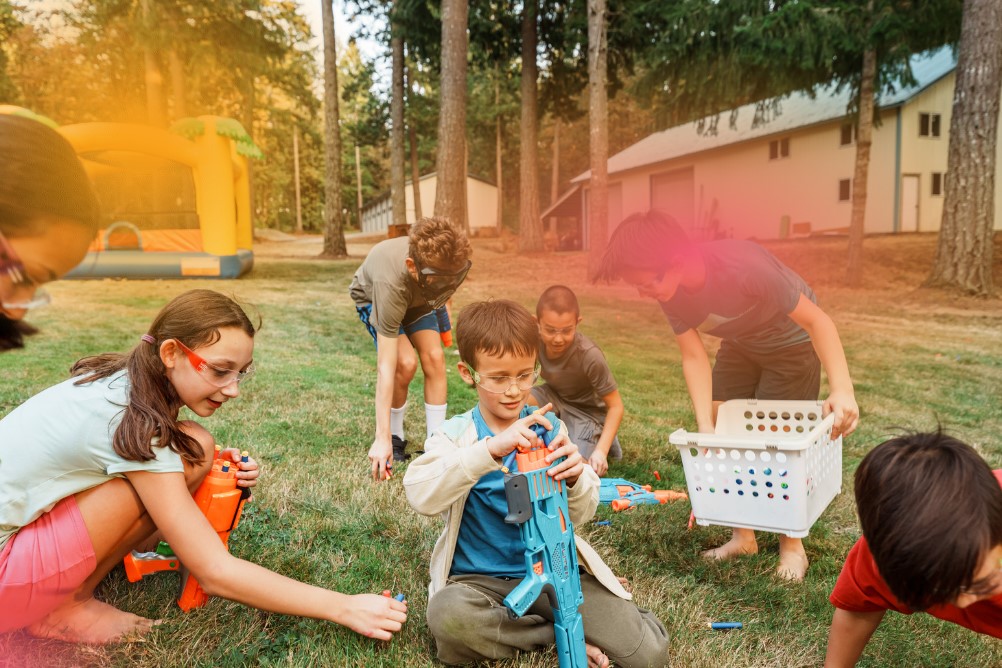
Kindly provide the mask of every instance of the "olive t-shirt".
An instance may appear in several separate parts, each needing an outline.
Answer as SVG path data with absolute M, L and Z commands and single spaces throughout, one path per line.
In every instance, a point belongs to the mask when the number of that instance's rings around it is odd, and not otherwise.
M 570 405 L 590 415 L 597 416 L 604 420 L 607 408 L 602 398 L 617 389 L 617 384 L 602 352 L 592 341 L 580 332 L 576 332 L 574 340 L 562 356 L 556 359 L 547 358 L 544 345 L 540 345 L 541 376 L 546 383 L 559 397 L 562 402 Z
M 412 279 L 404 262 L 409 255 L 409 240 L 406 236 L 382 241 L 375 245 L 354 275 L 349 291 L 351 297 L 358 306 L 372 304 L 369 322 L 379 334 L 389 338 L 397 338 L 401 326 L 409 324 L 433 310 L 421 292 L 417 282 Z

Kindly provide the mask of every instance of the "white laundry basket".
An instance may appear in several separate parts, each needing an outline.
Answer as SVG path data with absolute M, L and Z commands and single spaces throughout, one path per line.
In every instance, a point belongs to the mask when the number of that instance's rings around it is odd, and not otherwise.
M 697 523 L 704 526 L 712 524 L 782 533 L 792 537 L 803 537 L 841 489 L 842 467 L 842 439 L 830 440 L 833 416 L 821 417 L 821 401 L 733 400 L 720 405 L 714 434 L 691 433 L 679 428 L 668 440 L 680 450 L 692 508 Z

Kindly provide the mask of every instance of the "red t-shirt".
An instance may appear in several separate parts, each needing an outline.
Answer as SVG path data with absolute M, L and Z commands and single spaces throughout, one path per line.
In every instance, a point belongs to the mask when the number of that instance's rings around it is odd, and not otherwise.
M 914 613 L 894 596 L 879 573 L 865 538 L 860 538 L 850 551 L 830 598 L 831 603 L 838 608 L 854 612 L 875 612 L 885 610 L 893 610 L 905 614 Z M 924 611 L 938 618 L 955 623 L 980 633 L 1002 638 L 1002 594 L 980 601 L 962 609 L 950 604 L 934 606 Z M 994 471 L 1002 486 L 1002 470 Z

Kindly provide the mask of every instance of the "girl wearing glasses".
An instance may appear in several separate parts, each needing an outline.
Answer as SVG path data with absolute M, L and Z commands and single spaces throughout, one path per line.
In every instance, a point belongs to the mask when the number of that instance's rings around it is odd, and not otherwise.
M 62 136 L 39 120 L 7 113 L 0 107 L 0 351 L 23 346 L 22 335 L 36 330 L 20 322 L 28 310 L 48 303 L 48 295 L 38 286 L 60 277 L 79 263 L 98 228 L 99 210 L 97 199 L 75 151 Z
M 196 422 L 177 420 L 182 405 L 206 419 L 240 394 L 240 383 L 251 375 L 254 327 L 239 304 L 211 290 L 193 290 L 176 297 L 159 313 L 136 347 L 126 354 L 106 354 L 80 359 L 72 369 L 72 378 L 37 394 L 0 421 L 0 632 L 25 627 L 36 636 L 96 644 L 111 642 L 149 630 L 155 622 L 117 609 L 93 598 L 94 587 L 129 551 L 160 533 L 209 596 L 225 597 L 264 610 L 326 619 L 373 638 L 389 640 L 406 619 L 406 604 L 377 594 L 349 596 L 296 581 L 230 555 L 192 497 L 216 457 L 214 438 Z M 254 460 L 243 462 L 237 449 L 224 449 L 217 455 L 235 462 L 239 487 L 254 487 L 259 471 Z

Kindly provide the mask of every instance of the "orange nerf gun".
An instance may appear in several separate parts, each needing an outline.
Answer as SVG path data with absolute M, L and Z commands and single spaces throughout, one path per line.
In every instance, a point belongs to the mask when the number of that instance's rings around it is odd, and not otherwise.
M 223 544 L 228 550 L 228 539 L 231 531 L 238 525 L 244 504 L 250 497 L 250 489 L 237 487 L 236 468 L 233 462 L 216 458 L 210 471 L 194 494 L 194 500 L 216 532 Z M 167 543 L 162 541 L 154 552 L 133 552 L 124 557 L 124 566 L 129 582 L 137 582 L 148 574 L 163 571 L 181 571 L 181 589 L 178 601 L 179 607 L 185 612 L 205 605 L 209 598 L 198 583 L 182 565 Z M 245 450 L 242 454 L 242 460 L 247 461 L 248 454 Z

